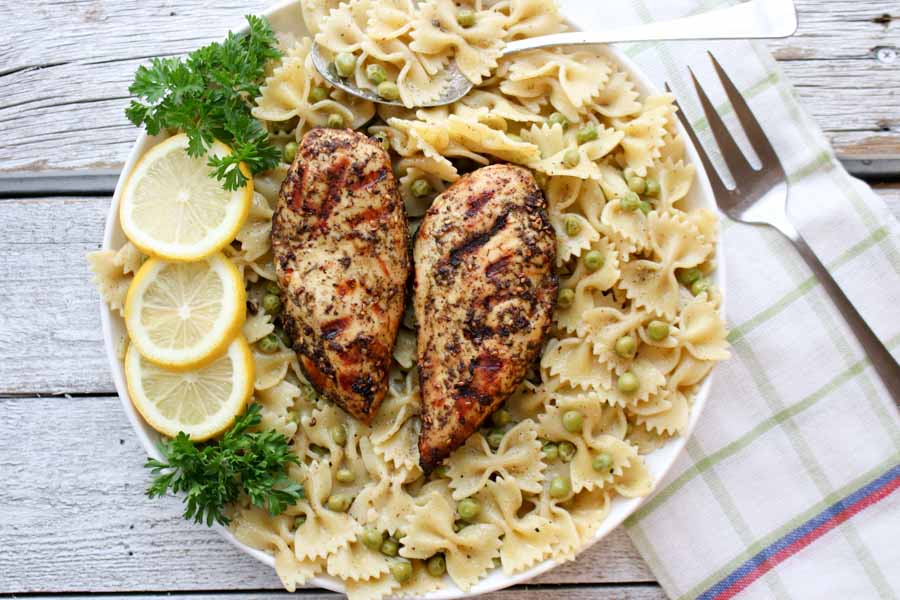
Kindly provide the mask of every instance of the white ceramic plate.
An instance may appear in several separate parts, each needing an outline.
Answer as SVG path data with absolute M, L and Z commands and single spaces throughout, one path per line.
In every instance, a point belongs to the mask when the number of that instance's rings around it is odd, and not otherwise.
M 135 432 L 149 456 L 162 459 L 157 446 L 159 434 L 146 424 L 130 402 L 125 380 L 123 363 L 117 356 L 117 348 L 126 331 L 123 320 L 101 302 L 101 315 L 106 352 L 109 359 L 115 385 L 125 411 Z M 509 577 L 497 568 L 465 593 L 457 588 L 449 578 L 445 578 L 446 587 L 423 597 L 432 600 L 445 600 L 470 597 L 522 583 L 561 564 L 552 559 L 548 559 L 523 572 Z M 711 384 L 711 374 L 701 386 L 693 404 L 687 432 L 644 458 L 656 486 L 670 469 L 696 424 L 707 400 Z M 149 136 L 141 132 L 122 170 L 107 216 L 103 244 L 103 249 L 116 249 L 125 243 L 126 239 L 119 225 L 118 206 L 121 192 L 126 176 L 139 158 L 162 138 Z M 679 132 L 685 143 L 689 162 L 695 166 L 697 173 L 696 181 L 686 200 L 687 206 L 708 208 L 716 213 L 716 206 L 710 185 L 696 152 L 688 137 L 679 125 Z M 633 498 L 616 497 L 612 502 L 610 512 L 589 543 L 581 548 L 580 553 L 601 540 L 633 513 L 649 497 Z M 272 7 L 266 14 L 275 30 L 295 33 L 299 38 L 307 34 L 297 1 L 291 0 Z M 631 75 L 642 95 L 660 93 L 631 60 L 614 48 L 607 48 L 606 53 Z M 238 541 L 226 527 L 213 525 L 219 533 L 238 548 L 274 569 L 274 558 L 266 553 L 252 548 Z M 309 584 L 339 592 L 345 591 L 341 581 L 326 574 L 312 579 Z M 724 293 L 724 278 L 721 243 L 716 249 L 719 257 L 717 270 L 713 274 L 714 284 Z M 566 7 L 570 14 L 578 14 L 572 5 L 584 5 L 583 11 L 589 11 L 591 0 L 567 0 Z M 185 523 L 185 527 L 197 526 Z

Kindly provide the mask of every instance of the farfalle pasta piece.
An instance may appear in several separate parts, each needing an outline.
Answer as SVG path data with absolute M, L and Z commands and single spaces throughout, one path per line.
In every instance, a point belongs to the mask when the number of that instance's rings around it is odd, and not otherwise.
M 296 361 L 296 356 L 294 352 L 290 350 L 284 350 L 271 354 L 266 354 L 255 349 L 252 351 L 255 370 L 255 382 L 254 386 L 256 390 L 265 390 L 275 385 L 284 379 L 292 361 Z
M 399 598 L 420 598 L 433 591 L 443 588 L 444 586 L 443 578 L 430 575 L 426 568 L 426 563 L 423 561 L 412 561 L 413 573 L 409 580 L 405 581 L 395 595 Z
M 573 257 L 582 255 L 594 243 L 600 241 L 600 235 L 583 216 L 573 213 L 550 213 L 550 222 L 556 234 L 557 246 L 556 260 L 557 266 L 561 266 Z M 577 223 L 577 233 L 572 236 L 570 227 L 572 222 Z
M 593 354 L 601 364 L 606 364 L 617 374 L 621 374 L 628 370 L 633 362 L 631 358 L 620 356 L 615 350 L 615 344 L 621 338 L 627 335 L 631 335 L 638 341 L 635 332 L 649 315 L 632 307 L 624 309 L 615 304 L 610 305 L 598 307 L 585 311 L 582 316 L 583 335 L 590 341 Z
M 459 105 L 454 105 L 456 114 L 461 114 L 461 107 L 502 118 L 508 121 L 519 122 L 541 122 L 545 119 L 541 115 L 534 112 L 508 98 L 501 93 L 482 89 L 475 89 L 461 99 Z
M 636 497 L 642 497 L 647 495 L 653 490 L 653 483 L 652 478 L 646 466 L 642 457 L 638 455 L 633 458 L 628 466 L 624 469 L 623 473 L 616 478 L 612 485 L 614 490 L 620 495 L 631 498 Z
M 671 320 L 675 317 L 679 303 L 679 286 L 675 276 L 675 269 L 693 267 L 703 262 L 712 253 L 712 245 L 704 240 L 695 226 L 686 219 L 667 214 L 663 215 L 652 211 L 648 217 L 648 225 L 650 236 L 650 246 L 654 252 L 654 260 L 643 259 L 630 261 L 621 267 L 622 275 L 620 285 L 625 289 L 627 296 L 637 305 Z
M 577 411 L 583 415 L 584 422 L 581 432 L 586 439 L 601 435 L 609 435 L 623 440 L 627 430 L 627 423 L 625 412 L 622 407 L 608 404 L 605 398 L 601 393 L 590 391 L 584 391 L 564 386 L 560 386 L 551 392 L 555 409 L 561 414 L 571 410 Z M 542 430 L 540 435 L 544 436 L 547 432 Z
M 695 168 L 691 165 L 686 165 L 681 161 L 675 162 L 667 159 L 649 168 L 647 173 L 648 177 L 655 179 L 659 184 L 660 189 L 658 198 L 655 202 L 655 208 L 662 211 L 681 210 L 678 205 L 687 195 L 693 183 L 695 175 Z M 694 210 L 689 214 L 695 214 Z
M 549 485 L 539 495 L 531 500 L 538 506 L 539 515 L 549 520 L 552 533 L 555 538 L 554 555 L 554 561 L 565 561 L 574 559 L 581 542 L 580 535 L 577 527 L 569 512 L 560 505 L 563 501 L 570 500 L 573 496 L 571 492 L 568 496 L 562 499 L 554 499 L 549 496 Z
M 648 430 L 671 436 L 685 433 L 689 419 L 690 405 L 684 394 L 680 390 L 665 391 L 665 395 L 661 397 L 657 407 L 653 409 L 644 408 L 644 413 L 635 415 L 636 423 L 643 426 Z
M 524 503 L 524 499 L 521 491 L 514 481 L 499 478 L 495 481 L 490 481 L 478 495 L 483 507 L 482 513 L 484 520 L 500 528 L 504 535 L 500 553 L 501 564 L 505 573 L 513 574 L 529 568 L 552 554 L 555 536 L 549 521 L 535 510 L 519 516 Z
M 260 425 L 263 430 L 273 429 L 283 434 L 288 439 L 292 439 L 297 430 L 298 426 L 294 409 L 295 400 L 299 397 L 299 389 L 288 381 L 283 381 L 278 384 L 264 390 L 257 391 L 254 396 L 261 408 L 260 413 L 261 418 Z
M 323 21 L 330 11 L 338 7 L 342 0 L 301 0 L 300 4 L 304 21 L 307 29 L 310 33 L 315 34 L 319 32 L 319 24 Z
M 493 567 L 493 559 L 499 555 L 501 529 L 494 524 L 472 523 L 458 532 L 454 532 L 455 509 L 444 495 L 437 493 L 429 493 L 422 504 L 415 506 L 410 517 L 406 536 L 401 539 L 403 546 L 400 553 L 404 557 L 414 559 L 426 559 L 440 552 L 445 554 L 448 575 L 463 591 L 467 590 Z
M 388 574 L 376 579 L 362 580 L 350 580 L 344 582 L 348 600 L 380 600 L 386 596 L 395 592 L 401 585 L 393 576 Z
M 443 126 L 453 141 L 466 148 L 471 152 L 480 155 L 487 154 L 505 160 L 521 164 L 530 164 L 539 158 L 539 149 L 533 144 L 526 141 L 518 141 L 480 122 L 466 120 L 457 115 L 451 115 Z
M 502 13 L 507 17 L 504 25 L 506 32 L 506 39 L 509 41 L 546 35 L 566 30 L 562 17 L 555 2 L 547 2 L 543 0 L 504 0 L 492 6 L 492 10 Z
M 554 176 L 566 176 L 584 179 L 601 177 L 598 165 L 589 158 L 585 149 L 577 144 L 572 133 L 566 133 L 561 124 L 544 124 L 540 126 L 533 124 L 530 129 L 521 129 L 520 134 L 521 138 L 530 144 L 537 146 L 540 154 L 533 160 L 528 163 L 529 168 Z M 564 160 L 565 154 L 574 148 L 579 154 L 579 163 L 569 166 Z
M 363 438 L 360 442 L 362 461 L 372 481 L 361 489 L 350 509 L 350 513 L 357 521 L 367 524 L 373 524 L 380 530 L 394 533 L 403 527 L 413 507 L 413 500 L 404 490 L 403 485 L 417 478 L 421 472 L 418 467 L 394 469 L 373 450 L 370 440 Z
M 579 121 L 579 112 L 595 98 L 606 83 L 612 69 L 607 59 L 593 51 L 556 49 L 552 50 L 534 50 L 517 54 L 505 60 L 508 64 L 508 75 L 499 87 L 504 94 L 523 99 L 549 99 L 551 105 L 573 122 Z
M 506 408 L 511 414 L 514 420 L 519 421 L 526 420 L 543 411 L 545 406 L 551 397 L 552 386 L 545 384 L 537 385 L 527 380 L 525 380 L 506 402 Z
M 591 490 L 582 490 L 565 503 L 564 507 L 568 511 L 583 544 L 589 543 L 596 531 L 609 513 L 611 506 L 610 490 L 599 488 Z
M 639 102 L 639 95 L 634 84 L 624 71 L 616 69 L 610 74 L 606 83 L 594 98 L 591 105 L 592 110 L 608 118 L 623 118 L 640 113 L 643 105 Z
M 327 559 L 326 568 L 328 574 L 342 579 L 355 581 L 376 579 L 389 573 L 390 567 L 390 561 L 387 556 L 379 551 L 370 549 L 357 540 L 330 554 Z
M 541 444 L 537 437 L 537 431 L 534 421 L 525 420 L 506 432 L 496 452 L 492 452 L 485 438 L 479 432 L 470 436 L 464 445 L 453 453 L 446 462 L 454 499 L 459 500 L 474 494 L 484 487 L 492 475 L 496 474 L 506 479 L 515 481 L 519 488 L 530 493 L 536 493 L 540 490 L 545 465 L 541 460 Z
M 480 7 L 480 0 L 475 4 L 476 16 L 474 24 L 468 27 L 461 26 L 456 18 L 460 8 L 451 0 L 427 0 L 419 5 L 411 34 L 413 41 L 409 46 L 413 51 L 427 55 L 452 56 L 461 72 L 468 80 L 477 85 L 495 68 L 502 49 L 506 18 L 501 14 L 491 11 L 476 10 Z
M 312 40 L 304 38 L 289 49 L 261 87 L 251 112 L 254 117 L 261 120 L 275 122 L 286 121 L 299 116 L 301 123 L 305 120 L 304 110 L 309 108 L 309 96 L 311 88 L 315 85 L 321 85 L 323 80 L 317 71 L 308 69 L 307 61 L 312 45 Z
M 258 192 L 254 192 L 250 210 L 247 218 L 236 236 L 241 245 L 241 254 L 244 260 L 250 262 L 254 261 L 271 251 L 271 233 L 273 212 L 264 196 Z
M 117 251 L 107 250 L 96 251 L 86 254 L 90 269 L 94 274 L 94 282 L 101 296 L 113 310 L 124 316 L 124 304 L 133 275 L 139 268 L 143 261 L 143 257 L 134 245 L 128 242 Z
M 635 423 L 632 426 L 626 439 L 638 448 L 639 454 L 644 455 L 654 452 L 666 444 L 671 436 L 654 431 L 649 430 L 643 426 Z
M 565 384 L 575 388 L 601 391 L 612 386 L 612 376 L 610 371 L 599 358 L 593 354 L 591 341 L 576 337 L 560 339 L 551 338 L 547 344 L 541 359 L 541 369 L 546 375 L 545 380 L 555 378 Z
M 243 334 L 249 343 L 253 344 L 270 334 L 274 331 L 274 325 L 271 320 L 271 316 L 263 310 L 259 310 L 255 313 L 249 314 L 242 328 Z
M 695 298 L 683 308 L 678 320 L 678 327 L 677 338 L 687 351 L 700 360 L 716 361 L 725 360 L 731 356 L 728 351 L 727 332 L 723 321 L 714 305 L 701 295 Z
M 288 167 L 289 166 L 282 162 L 279 166 L 254 176 L 254 192 L 262 195 L 266 200 L 269 207 L 272 208 L 276 205 L 281 185 L 286 176 Z
M 305 584 L 322 570 L 321 560 L 298 560 L 295 555 L 291 546 L 293 538 L 289 524 L 293 518 L 287 515 L 272 516 L 266 511 L 252 506 L 240 510 L 231 527 L 233 533 L 238 540 L 251 547 L 272 553 L 275 558 L 275 570 L 286 590 L 292 592 Z
M 666 132 L 666 127 L 668 106 L 658 106 L 652 109 L 642 112 L 639 117 L 628 121 L 613 120 L 614 127 L 625 134 L 621 142 L 624 164 L 640 176 L 646 176 L 647 170 L 656 159 L 660 158 Z
M 598 307 L 607 305 L 610 301 L 602 293 L 612 287 L 620 278 L 618 252 L 609 240 L 602 237 L 591 245 L 590 250 L 599 253 L 603 258 L 602 267 L 593 271 L 587 268 L 584 260 L 578 261 L 574 270 L 571 274 L 560 281 L 560 289 L 572 289 L 575 293 L 572 304 L 565 308 L 559 307 L 556 312 L 557 324 L 568 332 L 584 336 L 589 328 L 583 318 L 584 312 Z
M 645 249 L 649 243 L 649 236 L 648 217 L 640 210 L 628 210 L 623 207 L 620 199 L 616 199 L 606 203 L 601 216 L 602 222 L 611 229 L 615 237 L 622 239 L 629 243 L 629 248 L 633 248 L 638 251 Z
M 406 329 L 400 329 L 398 333 L 393 352 L 393 358 L 402 368 L 407 369 L 411 368 L 415 364 L 416 356 L 416 334 Z
M 298 560 L 312 560 L 326 557 L 351 543 L 361 533 L 362 527 L 347 514 L 329 510 L 324 505 L 332 490 L 332 476 L 330 468 L 324 461 L 298 467 L 306 498 L 297 503 L 300 512 L 306 515 L 306 521 L 297 528 L 294 539 L 294 553 Z
M 393 368 L 389 375 L 389 384 L 388 391 L 382 405 L 383 409 L 379 410 L 371 426 L 370 439 L 374 450 L 397 469 L 404 468 L 413 469 L 418 462 L 417 442 L 418 430 L 415 417 L 420 411 L 420 400 L 417 370 L 406 373 Z

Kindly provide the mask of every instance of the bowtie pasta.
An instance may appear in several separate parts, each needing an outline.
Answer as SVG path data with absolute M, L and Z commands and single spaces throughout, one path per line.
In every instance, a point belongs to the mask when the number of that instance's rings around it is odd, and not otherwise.
M 274 517 L 244 501 L 231 509 L 232 530 L 241 541 L 275 555 L 276 571 L 289 591 L 324 572 L 344 580 L 349 598 L 374 600 L 387 595 L 418 595 L 446 586 L 444 577 L 466 590 L 494 568 L 516 574 L 547 558 L 570 559 L 593 537 L 615 498 L 647 495 L 653 484 L 642 457 L 686 430 L 694 393 L 715 362 L 729 357 L 717 292 L 707 277 L 715 267 L 716 217 L 706 210 L 689 208 L 686 199 L 695 175 L 677 133 L 672 95 L 641 96 L 627 73 L 601 49 L 541 50 L 499 59 L 504 42 L 565 30 L 553 0 L 423 0 L 302 0 L 303 13 L 316 41 L 346 60 L 347 72 L 359 85 L 396 94 L 410 106 L 439 92 L 441 69 L 452 59 L 478 87 L 451 106 L 414 110 L 357 100 L 328 85 L 311 64 L 312 39 L 281 36 L 284 57 L 271 67 L 252 113 L 285 149 L 285 163 L 302 135 L 316 126 L 365 128 L 390 150 L 412 232 L 435 196 L 467 172 L 492 162 L 506 161 L 530 167 L 544 192 L 557 238 L 560 287 L 555 326 L 539 364 L 501 410 L 430 476 L 418 468 L 419 384 L 415 361 L 415 321 L 409 309 L 398 338 L 387 396 L 371 427 L 363 425 L 313 393 L 291 351 L 258 344 L 281 332 L 278 320 L 260 308 L 274 273 L 270 243 L 271 215 L 288 164 L 257 176 L 249 218 L 227 251 L 245 279 L 251 308 L 243 333 L 255 345 L 256 402 L 262 405 L 263 425 L 287 435 L 301 461 L 288 474 L 306 487 L 305 499 Z M 120 311 L 124 293 L 142 256 L 130 243 L 118 251 L 98 252 L 90 258 L 101 292 L 112 308 Z

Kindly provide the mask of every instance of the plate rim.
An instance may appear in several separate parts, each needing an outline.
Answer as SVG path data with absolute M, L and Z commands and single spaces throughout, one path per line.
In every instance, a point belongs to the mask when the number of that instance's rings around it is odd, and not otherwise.
M 592 547 L 619 526 L 641 506 L 655 496 L 661 482 L 671 470 L 694 431 L 707 402 L 718 365 L 714 365 L 695 395 L 686 432 L 643 458 L 650 463 L 653 455 L 665 449 L 667 456 L 651 462 L 663 462 L 655 469 L 650 469 L 653 475 L 652 489 L 648 495 L 636 498 L 617 497 L 612 502 L 622 508 L 612 508 L 590 541 L 580 546 L 568 560 L 548 558 L 519 573 L 507 575 L 496 568 L 465 592 L 445 575 L 445 587 L 420 597 L 429 600 L 452 600 L 472 597 L 523 583 L 575 558 Z M 118 357 L 117 341 L 113 322 L 119 318 L 102 298 L 100 304 L 101 322 L 105 350 L 118 396 L 134 432 L 149 457 L 159 459 L 163 458 L 145 423 L 131 403 L 125 381 L 123 363 Z M 107 213 L 101 250 L 115 250 L 114 238 L 122 236 L 118 216 L 118 208 L 122 190 L 136 162 L 150 146 L 166 136 L 149 136 L 142 127 L 121 170 Z M 695 147 L 679 120 L 677 130 L 683 141 L 689 164 L 695 167 L 695 181 L 691 193 L 699 197 L 701 208 L 708 208 L 719 218 L 711 184 Z M 640 67 L 623 52 L 614 46 L 602 46 L 601 50 L 615 60 L 635 83 L 642 97 L 661 93 Z M 216 523 L 211 527 L 236 547 L 274 570 L 275 560 L 272 555 L 244 544 L 226 527 Z M 726 298 L 724 248 L 720 231 L 716 241 L 716 267 L 713 278 L 721 297 L 719 311 L 724 319 Z M 346 590 L 341 580 L 326 574 L 311 578 L 304 587 L 316 586 L 344 594 Z M 261 13 L 268 18 L 295 5 L 301 19 L 299 0 L 282 0 Z M 566 19 L 571 29 L 579 29 L 572 22 Z M 234 30 L 244 32 L 245 26 Z

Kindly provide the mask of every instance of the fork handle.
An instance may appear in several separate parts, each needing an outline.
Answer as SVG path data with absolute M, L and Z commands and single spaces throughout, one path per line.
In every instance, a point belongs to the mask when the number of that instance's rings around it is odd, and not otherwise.
M 900 404 L 900 367 L 886 347 L 867 324 L 798 231 L 785 219 L 776 226 L 785 236 L 789 238 L 841 313 L 860 343 L 893 400 L 896 404 Z

